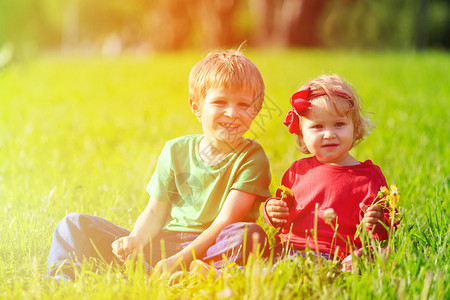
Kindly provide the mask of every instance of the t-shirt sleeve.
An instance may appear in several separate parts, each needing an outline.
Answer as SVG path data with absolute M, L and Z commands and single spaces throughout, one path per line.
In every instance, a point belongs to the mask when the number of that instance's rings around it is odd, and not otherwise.
M 261 146 L 259 144 L 252 147 L 252 151 L 248 152 L 240 167 L 237 178 L 231 188 L 257 195 L 257 201 L 261 202 L 264 201 L 271 196 L 269 189 L 271 178 L 269 162 L 265 153 Z
M 146 189 L 150 196 L 151 197 L 160 201 L 170 201 L 172 193 L 177 192 L 169 187 L 173 186 L 174 178 L 173 171 L 171 168 L 171 155 L 170 146 L 166 143 L 158 159 L 156 168 Z

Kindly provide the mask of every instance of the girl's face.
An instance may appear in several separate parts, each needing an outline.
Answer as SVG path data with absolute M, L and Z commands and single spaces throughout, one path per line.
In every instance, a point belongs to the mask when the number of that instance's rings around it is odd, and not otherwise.
M 308 150 L 322 163 L 338 165 L 353 165 L 358 162 L 348 153 L 352 147 L 354 138 L 354 130 L 353 121 L 346 116 L 339 116 L 333 108 L 329 111 L 321 105 L 312 101 L 311 109 L 303 119 L 301 129 L 303 141 Z

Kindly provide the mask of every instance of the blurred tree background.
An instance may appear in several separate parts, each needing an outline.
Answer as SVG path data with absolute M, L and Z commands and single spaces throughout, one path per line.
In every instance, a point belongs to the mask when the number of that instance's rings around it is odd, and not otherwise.
M 341 48 L 386 50 L 407 49 L 450 49 L 450 17 L 448 0 L 138 0 L 132 1 L 110 0 L 0 0 L 0 66 L 13 57 L 19 58 L 50 51 L 68 53 L 117 55 L 123 53 L 145 53 L 151 51 L 190 49 L 206 49 L 235 46 L 245 41 L 251 47 L 319 47 L 337 49 Z

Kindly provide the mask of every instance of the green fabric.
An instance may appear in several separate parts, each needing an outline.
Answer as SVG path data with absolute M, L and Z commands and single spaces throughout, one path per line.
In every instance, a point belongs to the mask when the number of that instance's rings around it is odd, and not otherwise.
M 214 221 L 221 209 L 229 192 L 234 189 L 257 195 L 257 199 L 243 221 L 255 221 L 259 214 L 259 206 L 266 198 L 270 197 L 269 186 L 271 178 L 268 160 L 261 146 L 253 140 L 245 139 L 237 148 L 218 164 L 210 166 L 201 159 L 198 150 L 198 145 L 204 135 L 190 135 L 171 140 L 166 143 L 158 160 L 156 169 L 146 189 L 151 197 L 160 201 L 170 201 L 172 205 L 170 216 L 164 228 L 164 230 L 190 232 L 202 232 Z

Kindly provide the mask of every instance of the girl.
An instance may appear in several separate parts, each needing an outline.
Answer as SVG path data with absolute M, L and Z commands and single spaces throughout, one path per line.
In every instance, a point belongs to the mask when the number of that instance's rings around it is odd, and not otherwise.
M 292 252 L 301 254 L 307 248 L 317 251 L 322 257 L 329 259 L 337 255 L 342 259 L 350 254 L 350 250 L 361 248 L 361 242 L 355 235 L 357 227 L 361 222 L 365 223 L 365 228 L 381 241 L 388 237 L 388 232 L 381 223 L 389 224 L 389 211 L 377 205 L 371 205 L 381 187 L 388 186 L 380 168 L 368 160 L 360 162 L 348 152 L 368 134 L 369 121 L 363 118 L 361 105 L 353 88 L 336 75 L 322 76 L 306 84 L 291 97 L 292 109 L 287 113 L 284 123 L 289 129 L 290 133 L 297 135 L 301 152 L 314 155 L 295 161 L 282 177 L 282 184 L 293 192 L 293 196 L 289 196 L 286 201 L 281 200 L 282 189 L 277 190 L 277 197 L 268 198 L 263 207 L 264 218 L 272 226 L 281 228 L 277 235 L 277 242 L 274 255 L 279 256 L 287 243 Z M 332 215 L 334 225 L 337 221 L 337 231 L 341 238 L 334 238 L 334 229 L 324 221 L 324 211 L 334 209 L 337 219 Z M 317 222 L 317 241 L 315 241 L 313 231 L 317 204 L 318 215 Z

